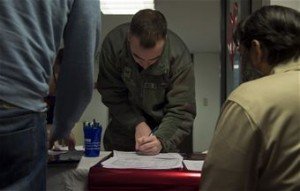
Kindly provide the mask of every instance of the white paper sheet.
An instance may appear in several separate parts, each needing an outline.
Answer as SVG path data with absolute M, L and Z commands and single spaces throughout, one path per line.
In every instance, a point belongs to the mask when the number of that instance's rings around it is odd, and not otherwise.
M 195 171 L 201 171 L 203 166 L 204 161 L 202 160 L 183 160 L 183 162 L 185 166 L 188 170 Z
M 83 169 L 88 171 L 90 168 L 91 167 L 98 163 L 100 161 L 105 157 L 109 155 L 112 152 L 106 151 L 100 151 L 100 155 L 97 157 L 88 157 L 82 156 L 82 157 L 77 167 L 77 169 Z
M 182 163 L 183 159 L 182 156 L 177 153 L 161 153 L 157 155 L 153 156 L 147 156 L 138 154 L 135 152 L 130 152 L 114 151 L 114 155 L 110 158 L 102 163 L 103 167 L 108 168 L 126 169 L 130 168 L 135 169 L 168 169 L 181 168 L 183 167 Z

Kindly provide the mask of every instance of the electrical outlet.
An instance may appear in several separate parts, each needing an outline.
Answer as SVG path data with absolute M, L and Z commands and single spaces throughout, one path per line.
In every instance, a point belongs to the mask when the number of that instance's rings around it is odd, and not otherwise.
M 208 106 L 208 98 L 203 98 L 203 106 Z

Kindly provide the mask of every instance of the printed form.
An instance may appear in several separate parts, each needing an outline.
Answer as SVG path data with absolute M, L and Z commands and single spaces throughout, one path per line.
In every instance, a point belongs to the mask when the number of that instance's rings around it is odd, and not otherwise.
M 183 162 L 187 169 L 191 171 L 202 171 L 202 169 L 204 162 L 203 160 L 183 160 Z
M 147 156 L 138 154 L 135 152 L 133 152 L 113 151 L 113 157 L 110 158 L 102 163 L 103 167 L 106 168 L 128 169 L 166 169 L 183 168 L 183 163 L 182 165 L 183 158 L 180 154 L 176 153 L 161 153 L 157 155 L 151 156 Z

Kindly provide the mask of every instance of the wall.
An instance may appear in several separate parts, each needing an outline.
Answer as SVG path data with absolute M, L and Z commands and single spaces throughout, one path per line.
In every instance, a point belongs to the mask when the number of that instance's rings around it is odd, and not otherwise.
M 299 11 L 300 11 L 300 1 L 298 0 L 270 0 L 270 4 L 273 5 L 279 5 L 295 9 Z
M 215 126 L 220 110 L 220 72 L 220 63 L 219 54 L 215 53 L 199 53 L 194 55 L 194 64 L 196 75 L 195 74 L 196 88 L 197 116 L 194 123 L 194 133 L 193 137 L 194 143 L 194 151 L 202 151 L 207 150 L 211 140 Z
M 156 0 L 156 9 L 164 13 L 168 22 L 168 27 L 179 35 L 184 41 L 195 56 L 196 87 L 198 114 L 195 121 L 194 134 L 194 150 L 199 151 L 206 150 L 211 139 L 214 126 L 220 107 L 219 100 L 220 93 L 219 92 L 219 71 L 218 67 L 220 63 L 219 59 L 220 43 L 220 4 L 219 0 Z M 107 108 L 101 102 L 101 97 L 96 89 L 91 102 L 78 123 L 73 130 L 76 135 L 77 143 L 82 145 L 82 121 L 90 121 L 94 118 L 102 123 L 105 128 L 107 124 Z M 131 15 L 102 15 L 102 31 L 101 40 L 113 28 L 119 24 L 130 21 L 132 17 Z M 95 65 L 95 74 L 94 78 L 96 82 L 98 71 L 98 62 Z M 206 106 L 204 102 L 208 102 Z
M 168 23 L 168 27 L 179 35 L 184 41 L 187 45 L 190 50 L 194 53 L 201 52 L 220 52 L 220 0 L 157 0 L 156 9 L 161 11 L 167 19 Z
M 300 11 L 300 1 L 298 0 L 254 0 L 252 1 L 252 5 L 253 11 L 254 11 L 258 9 L 262 6 L 273 5 L 278 5 L 287 7 L 295 9 L 299 11 Z

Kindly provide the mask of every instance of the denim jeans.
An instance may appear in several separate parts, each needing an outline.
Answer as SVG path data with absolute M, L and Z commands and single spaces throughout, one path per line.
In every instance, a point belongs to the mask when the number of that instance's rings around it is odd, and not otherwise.
M 46 121 L 46 115 L 43 113 L 39 113 L 15 107 L 13 108 L 4 108 L 0 106 L 0 190 L 25 191 L 42 191 L 46 190 L 46 163 L 47 159 L 46 138 L 46 127 L 45 129 Z

